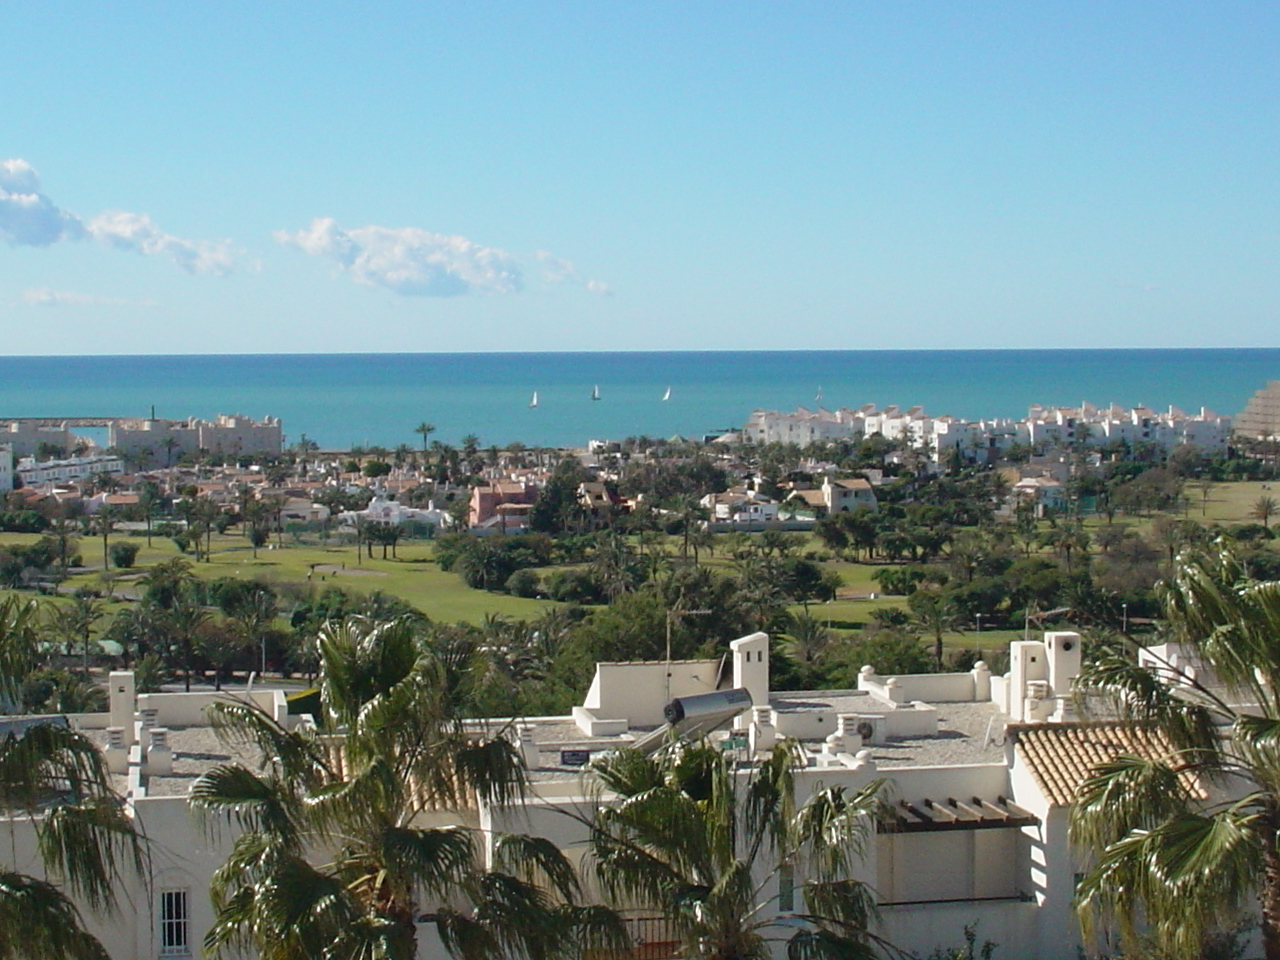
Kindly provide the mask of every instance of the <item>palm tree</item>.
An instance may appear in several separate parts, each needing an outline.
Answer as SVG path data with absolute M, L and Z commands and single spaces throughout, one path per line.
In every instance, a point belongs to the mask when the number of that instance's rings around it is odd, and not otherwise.
M 183 664 L 184 690 L 190 693 L 192 659 L 197 639 L 202 629 L 211 619 L 211 613 L 200 601 L 188 581 L 181 589 L 174 602 L 162 616 L 172 645 L 177 647 Z
M 1042 544 L 1055 550 L 1063 558 L 1068 574 L 1072 569 L 1072 558 L 1074 554 L 1085 555 L 1092 540 L 1078 521 L 1062 524 L 1043 533 L 1040 538 Z
M 267 663 L 266 648 L 266 640 L 272 624 L 279 613 L 277 596 L 268 588 L 260 586 L 242 598 L 232 611 L 230 621 L 230 632 L 238 638 L 242 647 L 259 648 L 261 653 L 260 664 L 261 674 L 265 676 Z
M 269 520 L 269 509 L 267 504 L 255 498 L 246 498 L 241 510 L 242 523 L 245 534 L 251 545 L 253 558 L 258 559 L 258 549 L 268 542 L 270 533 L 267 525 Z
M 191 562 L 179 557 L 154 564 L 140 582 L 147 589 L 143 599 L 151 601 L 158 607 L 166 610 L 171 608 L 187 585 L 195 579 Z
M 700 526 L 708 519 L 709 511 L 701 505 L 700 499 L 694 495 L 678 497 L 672 506 L 672 511 L 676 516 L 680 524 L 682 537 L 681 548 L 681 558 L 687 558 L 690 550 L 690 540 L 694 530 Z
M 831 645 L 835 636 L 828 623 L 824 624 L 807 613 L 789 616 L 786 645 L 787 652 L 797 661 L 811 665 L 821 659 Z
M 699 553 L 703 550 L 709 553 L 714 554 L 716 536 L 709 526 L 703 525 L 696 527 L 688 533 L 687 537 L 689 546 L 692 551 L 695 565 L 699 564 Z
M 943 637 L 944 633 L 953 632 L 961 628 L 964 620 L 951 600 L 929 590 L 917 589 L 907 601 L 911 611 L 912 626 L 919 631 L 933 635 L 936 668 L 940 673 L 943 668 L 944 642 Z
M 497 838 L 494 872 L 477 871 L 477 838 L 464 826 L 422 827 L 425 814 L 466 808 L 476 795 L 499 805 L 518 796 L 523 780 L 518 752 L 503 732 L 477 733 L 463 724 L 457 677 L 418 633 L 418 622 L 407 617 L 383 622 L 354 617 L 324 625 L 318 638 L 323 725 L 335 736 L 322 737 L 304 729 L 286 730 L 261 711 L 242 703 L 219 704 L 216 720 L 225 736 L 255 744 L 262 757 L 261 769 L 234 764 L 218 766 L 193 785 L 191 803 L 206 814 L 235 822 L 244 831 L 211 885 L 216 919 L 204 943 L 208 951 L 250 946 L 262 960 L 302 960 L 314 957 L 371 957 L 406 960 L 416 957 L 417 924 L 425 903 L 440 904 L 432 913 L 446 947 L 469 960 L 494 957 L 557 958 L 609 937 L 610 915 L 578 904 L 572 868 L 550 843 L 529 838 Z M 470 910 L 457 907 L 460 895 L 471 902 Z
M 1208 555 L 1182 554 L 1170 578 L 1157 588 L 1164 612 L 1175 637 L 1200 665 L 1195 678 L 1172 670 L 1149 672 L 1119 649 L 1088 664 L 1077 682 L 1084 691 L 1103 695 L 1122 717 L 1154 725 L 1168 745 L 1163 755 L 1141 758 L 1127 755 L 1099 766 L 1085 782 L 1072 817 L 1072 840 L 1094 852 L 1094 862 L 1076 891 L 1087 926 L 1114 917 L 1131 945 L 1137 938 L 1137 917 L 1142 917 L 1161 955 L 1178 958 L 1199 957 L 1205 937 L 1230 920 L 1251 897 L 1260 903 L 1262 943 L 1268 960 L 1280 960 L 1280 658 L 1276 652 L 1280 629 L 1280 582 L 1255 582 L 1229 547 L 1221 543 Z
M 150 547 L 152 543 L 153 518 L 156 505 L 161 499 L 159 486 L 153 481 L 147 481 L 140 486 L 138 494 L 138 503 L 146 524 L 146 532 L 147 546 Z
M 181 442 L 172 436 L 167 436 L 162 440 L 160 444 L 166 451 L 166 468 L 172 467 L 174 450 L 181 446 Z
M 0 601 L 0 716 L 20 712 L 22 701 L 22 683 L 29 673 L 36 669 L 40 661 L 41 640 L 38 628 L 41 612 L 39 604 L 34 600 L 23 600 L 13 594 Z
M 102 537 L 103 545 L 103 573 L 109 570 L 109 557 L 108 548 L 110 535 L 114 530 L 116 522 L 118 518 L 115 508 L 103 503 L 99 509 L 93 521 L 94 530 Z
M 1265 529 L 1269 529 L 1269 521 L 1280 510 L 1280 506 L 1274 498 L 1268 495 L 1263 495 L 1256 500 L 1251 509 L 1249 516 L 1263 523 Z
M 77 644 L 81 646 L 83 672 L 88 677 L 92 628 L 105 614 L 99 601 L 86 591 L 77 591 L 69 603 L 51 607 L 48 626 L 66 642 L 68 655 Z
M 414 428 L 414 432 L 420 434 L 422 438 L 422 445 L 425 465 L 426 455 L 428 448 L 428 439 L 432 433 L 436 432 L 436 427 L 431 423 L 424 421 Z
M 196 498 L 194 516 L 197 523 L 197 540 L 202 533 L 205 541 L 204 556 L 205 562 L 211 562 L 211 543 L 212 533 L 219 528 L 219 521 L 224 515 L 220 505 L 210 497 L 206 495 Z
M 795 774 L 805 763 L 794 742 L 782 742 L 747 775 L 735 774 L 733 760 L 711 743 L 673 744 L 655 758 L 629 748 L 603 756 L 593 769 L 600 786 L 618 797 L 589 818 L 591 852 L 599 885 L 614 902 L 660 911 L 683 942 L 682 956 L 691 960 L 766 960 L 770 955 L 769 940 L 786 938 L 789 957 L 858 959 L 875 957 L 883 943 L 867 929 L 875 909 L 871 888 L 850 876 L 869 843 L 871 825 L 880 808 L 880 780 L 849 794 L 841 786 L 816 790 L 802 805 L 796 805 Z M 791 908 L 794 881 L 801 880 L 803 907 Z M 782 910 L 791 914 L 785 927 L 775 917 Z M 777 890 L 777 909 L 768 909 L 773 888 Z
M 74 554 L 76 524 L 60 510 L 51 522 L 49 534 L 57 545 L 60 573 L 65 577 L 71 556 Z
M 224 624 L 206 624 L 197 637 L 194 645 L 197 652 L 213 666 L 215 691 L 221 691 L 223 676 L 228 666 L 246 647 L 246 642 L 241 632 Z
M 112 913 L 123 867 L 143 871 L 144 861 L 141 844 L 118 796 L 112 790 L 104 758 L 92 742 L 63 724 L 48 722 L 35 725 L 0 739 L 0 811 L 13 821 L 26 819 L 35 830 L 40 858 L 49 874 L 60 878 L 70 892 L 97 914 Z M 7 960 L 108 960 L 106 950 L 84 927 L 84 918 L 67 893 L 51 882 L 18 872 L 8 866 L 0 868 L 0 958 Z M 8 688 L 32 653 L 33 607 L 6 599 L 0 608 L 0 705 L 13 693 Z

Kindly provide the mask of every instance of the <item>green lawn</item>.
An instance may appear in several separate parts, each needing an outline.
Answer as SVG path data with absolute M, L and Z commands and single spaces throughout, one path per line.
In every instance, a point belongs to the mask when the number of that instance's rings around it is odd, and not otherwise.
M 227 577 L 254 579 L 302 592 L 334 585 L 351 592 L 364 593 L 379 591 L 402 598 L 434 619 L 450 622 L 459 621 L 479 622 L 487 612 L 522 618 L 535 617 L 550 603 L 469 589 L 456 574 L 442 572 L 431 560 L 432 548 L 428 542 L 405 543 L 397 549 L 398 559 L 381 560 L 381 549 L 373 559 L 363 556 L 357 565 L 355 546 L 329 546 L 286 544 L 275 549 L 260 548 L 257 559 L 243 536 L 213 536 L 210 560 L 192 564 L 195 575 L 207 579 Z M 119 572 L 118 590 L 132 593 L 133 585 L 154 563 L 182 556 L 170 540 L 155 537 L 151 548 L 144 545 L 133 570 Z M 70 577 L 66 585 L 101 588 L 101 570 L 95 569 Z M 80 551 L 86 562 L 100 564 L 100 541 L 88 538 L 80 540 Z M 4 535 L 6 542 L 21 535 Z
M 1192 503 L 1187 517 L 1203 522 L 1217 522 L 1231 524 L 1257 522 L 1248 515 L 1260 496 L 1270 496 L 1280 502 L 1280 485 L 1269 482 L 1243 481 L 1232 483 L 1214 484 L 1208 492 L 1207 502 L 1203 502 L 1201 491 L 1193 488 L 1187 489 Z
M 397 560 L 365 557 L 357 563 L 355 546 L 286 543 L 282 546 L 260 549 L 257 559 L 242 534 L 215 535 L 211 560 L 193 564 L 194 573 L 203 578 L 235 577 L 259 579 L 298 594 L 332 585 L 354 592 L 380 591 L 402 598 L 436 620 L 478 622 L 489 612 L 529 619 L 553 604 L 470 589 L 454 574 L 442 572 L 431 560 L 433 548 L 429 542 L 407 542 L 399 547 Z M 873 578 L 880 565 L 832 561 L 823 565 L 839 574 L 844 581 L 834 602 L 810 605 L 811 615 L 831 622 L 836 629 L 853 630 L 868 622 L 873 608 L 905 606 L 905 598 L 884 596 Z M 1260 496 L 1280 494 L 1261 481 L 1213 484 L 1205 501 L 1197 488 L 1187 488 L 1191 503 L 1187 516 L 1200 522 L 1249 523 L 1249 511 Z M 155 537 L 151 547 L 143 546 L 133 571 L 122 571 L 117 588 L 127 596 L 133 583 L 154 563 L 180 556 L 170 539 Z M 84 560 L 91 565 L 101 563 L 101 541 L 94 537 L 80 537 L 78 548 Z M 69 585 L 102 588 L 101 570 L 93 569 L 71 578 Z M 702 553 L 703 564 L 726 571 L 732 562 L 721 549 L 712 554 Z M 1137 534 L 1148 531 L 1151 519 L 1118 515 L 1115 522 L 1129 525 Z M 37 534 L 0 534 L 0 544 L 30 544 L 40 538 Z M 948 637 L 948 646 L 964 647 L 976 644 L 973 632 Z M 821 542 L 812 534 L 805 536 L 802 551 L 825 550 Z M 679 553 L 680 537 L 670 537 L 663 549 L 673 554 Z M 141 535 L 113 535 L 112 542 L 125 539 L 144 544 Z M 1089 527 L 1105 522 L 1104 518 L 1090 518 Z

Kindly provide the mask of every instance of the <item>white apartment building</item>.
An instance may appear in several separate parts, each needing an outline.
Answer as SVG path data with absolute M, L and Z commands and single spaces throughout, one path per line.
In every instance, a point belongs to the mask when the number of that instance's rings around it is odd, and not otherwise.
M 803 446 L 820 441 L 862 436 L 865 431 L 861 412 L 842 409 L 834 412 L 823 408 L 813 411 L 799 406 L 794 413 L 788 414 L 760 409 L 753 411 L 741 433 L 741 439 L 758 444 L 777 443 L 794 444 Z
M 76 440 L 67 423 L 60 421 L 41 421 L 26 419 L 0 422 L 0 442 L 9 446 L 14 456 L 18 458 L 37 455 L 42 444 L 50 445 L 64 452 L 69 452 Z
M 1173 405 L 1163 412 L 1156 412 L 1142 405 L 1129 409 L 1113 405 L 1107 408 L 1098 408 L 1087 402 L 1076 408 L 1033 406 L 1022 423 L 1018 440 L 1032 446 L 1065 446 L 1074 442 L 1095 447 L 1118 441 L 1133 445 L 1151 443 L 1170 451 L 1180 445 L 1193 445 L 1209 453 L 1225 452 L 1232 428 L 1230 419 L 1203 408 L 1196 414 L 1188 414 Z
M 260 422 L 240 414 L 219 414 L 211 421 L 191 417 L 186 420 L 172 420 L 152 418 L 115 420 L 108 427 L 108 445 L 130 455 L 150 454 L 154 465 L 167 466 L 184 454 L 194 454 L 202 450 L 217 454 L 230 455 L 256 454 L 272 456 L 280 454 L 283 448 L 282 422 L 278 417 L 265 417 Z
M 1113 405 L 1104 409 L 1085 402 L 1078 408 L 1032 406 L 1024 420 L 996 419 L 968 421 L 948 415 L 931 417 L 918 405 L 905 410 L 892 405 L 880 410 L 871 405 L 850 409 L 810 411 L 802 406 L 792 413 L 764 410 L 754 410 L 743 429 L 743 438 L 755 443 L 782 443 L 804 445 L 831 439 L 856 439 L 878 434 L 890 440 L 904 440 L 914 449 L 930 451 L 936 461 L 944 459 L 952 450 L 959 449 L 968 459 L 989 460 L 993 452 L 1006 449 L 1015 442 L 1034 447 L 1058 447 L 1076 443 L 1099 446 L 1116 441 L 1157 444 L 1167 451 L 1181 445 L 1193 445 L 1211 454 L 1225 451 L 1232 427 L 1231 420 L 1204 408 L 1192 415 L 1172 406 L 1161 414 L 1142 406 L 1128 409 Z
M 103 473 L 120 477 L 125 471 L 123 460 L 117 456 L 102 455 L 40 462 L 31 457 L 21 459 L 15 472 L 25 486 L 37 486 L 45 484 L 58 484 L 82 481 Z

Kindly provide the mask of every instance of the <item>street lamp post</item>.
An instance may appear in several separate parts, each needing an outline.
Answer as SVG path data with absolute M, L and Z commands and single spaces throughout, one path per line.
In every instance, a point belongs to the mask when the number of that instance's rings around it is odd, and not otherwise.
M 1128 603 L 1122 603 L 1122 633 L 1127 635 L 1128 631 Z
M 975 613 L 976 623 L 976 632 L 981 633 L 982 628 L 981 623 L 983 614 L 979 613 Z

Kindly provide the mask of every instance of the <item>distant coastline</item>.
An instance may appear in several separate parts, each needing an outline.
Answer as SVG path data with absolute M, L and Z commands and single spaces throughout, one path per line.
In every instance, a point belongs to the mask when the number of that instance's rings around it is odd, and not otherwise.
M 1280 348 L 1138 349 L 1097 350 L 858 350 L 239 355 L 0 357 L 0 416 L 144 416 L 154 404 L 159 416 L 181 418 L 230 412 L 282 418 L 288 443 L 303 434 L 327 448 L 421 442 L 412 429 L 425 419 L 438 427 L 432 438 L 453 444 L 472 433 L 484 444 L 581 445 L 593 438 L 695 436 L 741 426 L 755 408 L 787 410 L 800 406 L 922 405 L 931 413 L 968 418 L 1024 416 L 1031 403 L 1071 406 L 1084 401 L 1198 410 L 1202 406 L 1234 417 L 1254 391 L 1280 376 Z M 538 407 L 530 408 L 531 392 L 538 391 Z M 597 383 L 601 400 L 590 400 Z

